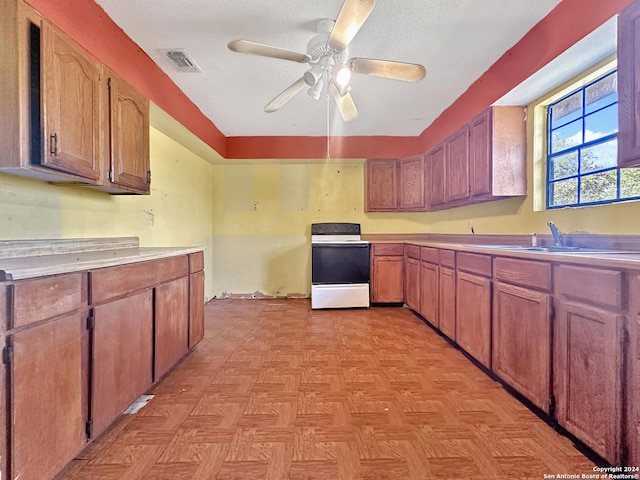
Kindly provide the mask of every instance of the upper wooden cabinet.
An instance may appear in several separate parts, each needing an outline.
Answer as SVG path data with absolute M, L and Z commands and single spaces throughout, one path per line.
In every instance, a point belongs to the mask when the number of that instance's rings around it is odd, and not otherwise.
M 125 82 L 114 75 L 110 75 L 107 80 L 109 107 L 109 148 L 110 152 L 109 179 L 112 187 L 126 188 L 139 193 L 149 193 L 150 183 L 149 150 L 149 105 L 148 100 Z
M 3 93 L 0 97 L 0 109 L 3 113 L 3 127 L 0 131 L 0 171 L 59 183 L 89 186 L 113 193 L 149 193 L 148 142 L 148 101 L 126 84 L 106 74 L 107 70 L 77 44 L 22 1 L 8 0 L 0 4 L 0 26 L 3 34 L 0 38 L 0 49 L 3 53 L 4 60 L 0 66 L 0 75 L 3 80 Z
M 620 167 L 640 166 L 640 118 L 638 112 L 640 112 L 640 0 L 636 0 L 620 13 L 618 20 L 618 95 L 619 99 L 618 108 L 619 131 L 618 136 L 618 163 Z
M 524 113 L 522 107 L 493 107 L 485 111 L 426 154 L 429 191 L 428 202 L 429 210 L 436 210 L 495 200 L 501 198 L 526 194 L 526 135 Z
M 425 196 L 424 156 L 420 155 L 401 159 L 371 159 L 366 161 L 365 186 L 365 211 L 369 212 L 382 211 L 424 211 L 426 207 Z

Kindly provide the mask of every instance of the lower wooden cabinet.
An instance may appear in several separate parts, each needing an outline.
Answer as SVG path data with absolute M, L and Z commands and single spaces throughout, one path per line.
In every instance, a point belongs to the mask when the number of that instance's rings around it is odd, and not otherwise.
M 624 316 L 622 312 L 622 291 L 623 273 L 618 271 L 561 265 L 554 268 L 555 290 L 554 371 L 554 393 L 556 401 L 556 416 L 559 423 L 613 465 L 619 465 L 621 460 L 622 403 L 623 345 Z
M 491 279 L 464 272 L 458 270 L 456 281 L 456 342 L 468 353 L 489 369 L 491 365 Z
M 420 305 L 420 314 L 434 326 L 439 327 L 438 308 L 439 310 L 439 265 L 423 261 L 420 264 L 420 288 L 421 292 Z
M 503 283 L 497 281 L 494 285 L 493 297 L 492 368 L 497 375 L 543 410 L 549 414 L 551 369 L 551 298 L 549 294 Z
M 149 389 L 153 382 L 153 356 L 152 352 L 153 318 L 153 302 L 152 289 L 141 293 L 94 308 L 94 323 L 92 345 L 92 370 L 91 403 L 92 437 L 99 435 L 139 396 Z
M 204 335 L 204 298 L 205 280 L 204 271 L 200 271 L 189 275 L 189 329 L 188 334 L 189 342 L 189 348 L 192 348 L 201 341 Z
M 456 279 L 455 270 L 441 265 L 439 271 L 439 296 L 438 313 L 439 329 L 452 340 L 456 340 Z
M 627 321 L 629 338 L 626 365 L 627 363 L 627 376 L 625 380 L 627 388 L 626 394 L 627 402 L 627 435 L 625 441 L 628 447 L 628 465 L 640 465 L 640 272 L 634 272 L 630 276 L 629 295 L 630 303 Z
M 8 373 L 10 416 L 10 474 L 6 478 L 49 479 L 86 445 L 85 429 L 86 412 L 82 403 L 86 398 L 83 374 L 83 342 L 86 338 L 86 317 L 80 313 L 74 313 L 10 335 L 8 339 L 14 350 Z
M 384 244 L 380 243 L 371 245 L 371 277 L 370 294 L 372 303 L 402 303 L 404 300 L 404 244 Z
M 421 294 L 420 287 L 420 261 L 414 258 L 405 257 L 405 300 L 408 306 L 414 310 L 420 312 L 420 298 Z
M 188 298 L 189 286 L 187 276 L 155 288 L 155 331 L 154 340 L 155 344 L 154 353 L 155 357 L 154 364 L 154 380 L 158 380 L 178 361 L 188 352 Z

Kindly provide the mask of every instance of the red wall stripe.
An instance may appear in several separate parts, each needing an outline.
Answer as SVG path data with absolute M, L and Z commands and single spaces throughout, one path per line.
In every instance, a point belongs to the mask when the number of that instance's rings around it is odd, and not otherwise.
M 170 79 L 108 16 L 101 7 L 92 1 L 80 0 L 26 0 L 34 7 L 101 61 L 115 71 L 221 155 L 233 159 L 326 158 L 326 139 L 322 137 L 226 137 Z M 513 88 L 628 5 L 633 0 L 563 0 L 479 78 L 418 137 L 373 136 L 369 137 L 332 137 L 330 151 L 332 158 L 400 157 L 424 152 L 441 141 Z

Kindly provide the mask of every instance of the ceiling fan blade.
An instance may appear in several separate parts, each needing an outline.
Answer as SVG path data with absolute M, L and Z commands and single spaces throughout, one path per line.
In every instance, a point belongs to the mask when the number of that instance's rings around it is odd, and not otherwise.
M 271 113 L 276 111 L 280 108 L 303 89 L 306 85 L 303 78 L 300 78 L 272 100 L 269 104 L 265 106 L 264 111 L 268 113 Z
M 344 96 L 341 96 L 335 85 L 331 85 L 331 89 L 337 106 L 344 121 L 349 122 L 355 120 L 358 116 L 358 112 L 352 97 L 348 91 Z
M 336 20 L 328 41 L 328 45 L 335 50 L 340 52 L 346 49 L 349 44 L 358 32 L 372 11 L 375 5 L 375 0 L 345 0 L 340 12 Z
M 374 59 L 360 58 L 354 58 L 349 61 L 353 72 L 406 81 L 412 82 L 416 82 L 424 78 L 426 74 L 426 70 L 424 66 L 417 64 Z
M 311 57 L 307 54 L 262 44 L 244 40 L 235 40 L 228 43 L 228 48 L 233 51 L 238 52 L 280 59 L 292 61 L 300 63 L 308 63 Z

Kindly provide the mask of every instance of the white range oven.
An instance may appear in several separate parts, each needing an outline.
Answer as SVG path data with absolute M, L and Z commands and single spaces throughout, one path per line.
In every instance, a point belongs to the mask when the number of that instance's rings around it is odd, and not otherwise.
M 360 239 L 360 224 L 348 223 L 316 223 L 311 226 L 312 268 L 311 309 L 338 308 L 369 307 L 370 257 L 370 243 Z

